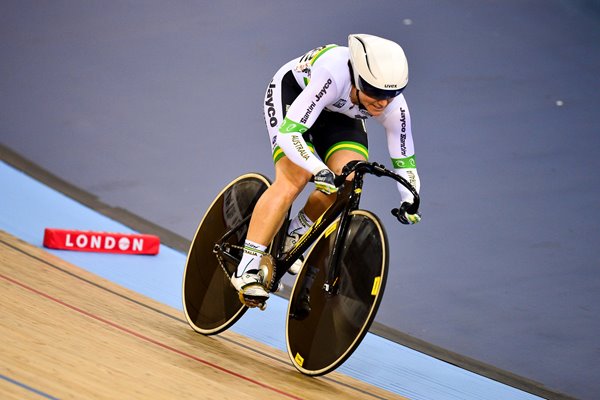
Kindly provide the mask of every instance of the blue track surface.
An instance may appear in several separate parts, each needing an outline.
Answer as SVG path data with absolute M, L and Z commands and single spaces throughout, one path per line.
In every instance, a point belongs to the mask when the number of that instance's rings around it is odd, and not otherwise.
M 346 374 L 414 400 L 423 399 L 457 400 L 504 399 L 525 400 L 540 398 L 440 361 L 372 334 L 368 334 L 359 348 L 339 370 Z M 7 188 L 0 198 L 0 229 L 42 248 L 43 232 L 46 227 L 130 233 L 131 229 L 96 212 L 36 181 L 0 161 L 0 187 Z M 158 256 L 138 256 L 47 250 L 65 260 L 128 288 L 181 310 L 181 284 L 185 255 L 162 245 Z M 284 322 L 287 304 L 286 300 L 273 296 L 266 311 L 251 310 L 231 330 L 285 351 Z

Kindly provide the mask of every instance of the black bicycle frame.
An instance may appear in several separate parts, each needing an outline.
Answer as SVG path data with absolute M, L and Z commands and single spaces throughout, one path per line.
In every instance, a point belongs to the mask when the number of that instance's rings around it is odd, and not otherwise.
M 224 258 L 237 265 L 241 260 L 230 253 L 231 245 L 227 241 L 230 237 L 237 233 L 237 232 L 243 225 L 248 223 L 252 215 L 249 215 L 244 218 L 236 225 L 224 234 L 215 244 L 213 248 L 213 253 Z
M 352 188 L 344 210 L 341 215 L 333 248 L 329 262 L 327 278 L 324 284 L 323 288 L 327 293 L 329 295 L 337 294 L 338 290 L 337 291 L 339 280 L 339 263 L 338 261 L 343 248 L 350 220 L 350 213 L 358 208 L 362 191 L 364 172 L 357 172 L 352 183 Z
M 313 225 L 300 239 L 298 243 L 286 254 L 276 261 L 278 270 L 286 271 L 308 248 L 331 223 L 341 214 L 336 236 L 328 267 L 327 276 L 323 288 L 329 296 L 337 294 L 339 281 L 339 258 L 343 248 L 350 219 L 350 213 L 359 207 L 363 184 L 364 174 L 368 173 L 379 177 L 384 176 L 394 179 L 408 189 L 414 197 L 414 201 L 410 209 L 412 213 L 417 212 L 420 201 L 419 195 L 409 182 L 402 177 L 386 169 L 383 165 L 361 161 L 354 161 L 347 164 L 342 174 L 338 177 L 337 186 L 343 183 L 343 188 L 338 194 L 335 202 Z M 355 176 L 349 183 L 346 178 L 353 172 Z M 392 213 L 396 215 L 393 209 Z
M 279 281 L 295 261 L 311 246 L 324 230 L 340 216 L 340 221 L 338 226 L 333 249 L 329 264 L 327 279 L 324 285 L 324 290 L 331 295 L 336 294 L 339 274 L 338 261 L 345 239 L 350 219 L 349 214 L 358 208 L 361 196 L 364 174 L 369 173 L 380 177 L 385 176 L 392 178 L 410 190 L 414 197 L 414 201 L 411 207 L 412 213 L 416 212 L 419 206 L 419 196 L 415 189 L 402 177 L 388 170 L 380 164 L 363 161 L 356 161 L 348 163 L 345 167 L 342 174 L 336 178 L 336 186 L 340 187 L 335 201 L 314 223 L 289 252 L 276 257 L 276 281 Z M 229 260 L 234 263 L 239 263 L 239 259 L 230 253 L 230 246 L 226 240 L 239 230 L 243 225 L 248 223 L 250 216 L 248 216 L 227 232 L 223 236 L 214 246 L 213 252 L 217 255 Z M 353 172 L 355 176 L 351 182 L 345 180 Z

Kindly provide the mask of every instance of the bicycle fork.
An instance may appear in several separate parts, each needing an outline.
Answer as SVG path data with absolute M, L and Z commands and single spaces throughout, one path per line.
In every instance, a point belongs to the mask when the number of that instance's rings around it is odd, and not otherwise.
M 357 209 L 360 202 L 360 198 L 362 190 L 363 180 L 363 173 L 357 171 L 352 182 L 352 190 L 349 195 L 349 199 L 341 216 L 335 239 L 333 248 L 329 262 L 327 276 L 322 288 L 328 296 L 334 296 L 339 293 L 340 275 L 340 258 L 345 244 L 351 218 L 350 219 L 349 213 Z
M 338 225 L 333 229 L 337 229 L 333 249 L 326 268 L 327 274 L 322 289 L 327 297 L 332 297 L 338 295 L 340 288 L 340 256 L 343 250 L 346 236 L 348 232 L 350 220 L 349 213 L 358 208 L 363 180 L 363 174 L 359 173 L 356 174 L 349 193 L 337 194 L 343 198 L 337 200 L 334 209 L 337 214 L 339 209 L 343 209 Z M 311 265 L 307 265 L 303 268 L 307 268 L 298 297 L 291 312 L 290 317 L 297 320 L 303 320 L 311 313 L 311 306 L 310 293 L 316 277 L 320 268 Z

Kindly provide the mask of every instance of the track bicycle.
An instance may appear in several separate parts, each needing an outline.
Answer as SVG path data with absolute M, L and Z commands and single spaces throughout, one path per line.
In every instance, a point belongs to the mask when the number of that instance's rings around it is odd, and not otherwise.
M 265 285 L 271 292 L 292 264 L 308 251 L 307 255 L 290 295 L 286 320 L 286 345 L 291 362 L 303 374 L 315 376 L 326 374 L 341 365 L 359 345 L 371 326 L 382 298 L 386 281 L 389 257 L 387 237 L 383 225 L 374 213 L 359 209 L 364 175 L 368 174 L 380 177 L 388 177 L 406 187 L 414 195 L 414 202 L 405 209 L 393 209 L 391 213 L 397 217 L 406 211 L 411 214 L 417 213 L 420 201 L 418 193 L 404 178 L 380 164 L 363 161 L 354 161 L 347 164 L 336 180 L 339 190 L 335 201 L 287 253 L 283 252 L 287 224 L 282 227 L 268 249 L 269 255 L 261 259 L 261 266 L 266 264 L 272 273 Z M 253 208 L 260 196 L 270 185 L 270 180 L 261 174 L 252 173 L 241 176 L 229 183 L 217 196 L 202 219 L 190 246 L 183 278 L 183 304 L 186 318 L 193 330 L 206 335 L 217 334 L 231 327 L 248 309 L 240 300 L 230 281 L 242 256 L 243 246 Z M 354 179 L 346 180 L 354 172 Z

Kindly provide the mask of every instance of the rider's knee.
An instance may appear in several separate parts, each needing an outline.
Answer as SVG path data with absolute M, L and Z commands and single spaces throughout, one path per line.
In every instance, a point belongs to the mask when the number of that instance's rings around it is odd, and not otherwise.
M 273 184 L 283 194 L 291 195 L 294 198 L 301 192 L 309 181 L 312 175 L 308 172 L 296 165 L 286 158 L 283 158 L 277 163 L 275 180 Z
M 272 187 L 286 202 L 293 202 L 296 198 L 302 191 L 305 186 L 308 182 L 308 178 L 306 181 L 298 180 L 291 180 L 281 177 L 274 181 Z

